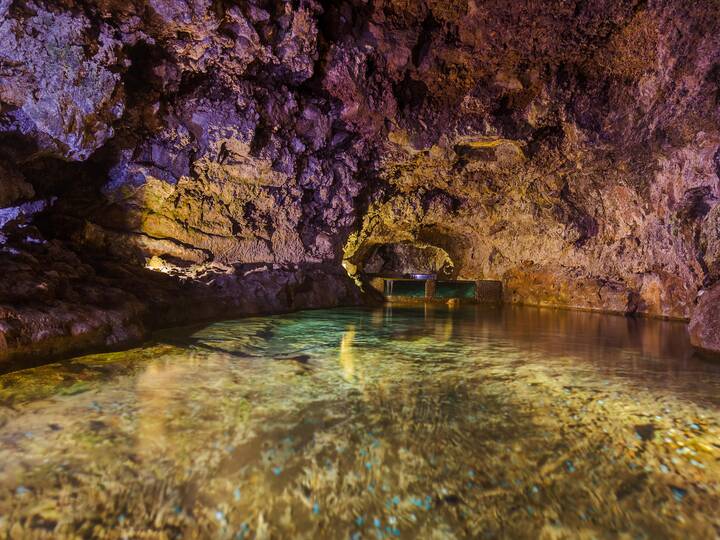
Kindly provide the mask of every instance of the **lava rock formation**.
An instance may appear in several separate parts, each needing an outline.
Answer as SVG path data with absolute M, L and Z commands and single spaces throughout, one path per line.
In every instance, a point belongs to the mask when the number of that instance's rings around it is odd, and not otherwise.
M 142 338 L 151 328 L 224 316 L 360 303 L 364 297 L 342 265 L 359 274 L 383 246 L 403 244 L 446 251 L 458 278 L 502 280 L 507 302 L 589 309 L 687 319 L 695 346 L 720 351 L 720 14 L 714 1 L 558 0 L 506 2 L 498 0 L 0 0 L 0 358 L 61 355 L 103 346 L 119 346 Z

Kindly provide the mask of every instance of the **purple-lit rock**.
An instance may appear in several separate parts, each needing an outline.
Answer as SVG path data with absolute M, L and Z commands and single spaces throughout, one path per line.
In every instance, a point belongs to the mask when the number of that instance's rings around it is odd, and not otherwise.
M 0 100 L 7 108 L 6 121 L 14 131 L 31 137 L 40 149 L 50 151 L 72 160 L 85 160 L 113 135 L 113 123 L 122 115 L 124 107 L 118 52 L 122 45 L 113 37 L 113 29 L 99 20 L 91 22 L 84 14 L 66 11 L 42 2 L 12 2 L 4 0 L 0 4 L 0 62 L 3 68 L 0 84 Z

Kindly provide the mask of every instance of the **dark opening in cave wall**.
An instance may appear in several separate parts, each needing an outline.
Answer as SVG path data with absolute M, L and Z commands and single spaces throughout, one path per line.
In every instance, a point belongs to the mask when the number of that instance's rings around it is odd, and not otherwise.
M 448 259 L 454 280 L 501 280 L 505 302 L 611 311 L 689 320 L 694 345 L 720 351 L 720 245 L 719 114 L 720 18 L 713 2 L 519 2 L 364 0 L 329 1 L 89 0 L 82 1 L 0 0 L 0 274 L 0 358 L 59 355 L 140 340 L 154 328 L 213 318 L 376 301 L 358 288 L 374 265 L 390 264 L 389 249 L 434 251 L 422 261 L 407 255 L 403 263 L 443 267 L 437 253 Z

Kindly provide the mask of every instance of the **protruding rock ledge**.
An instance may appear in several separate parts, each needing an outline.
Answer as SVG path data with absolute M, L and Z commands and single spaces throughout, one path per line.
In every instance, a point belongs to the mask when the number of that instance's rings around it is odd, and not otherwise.
M 692 345 L 704 351 L 720 354 L 720 281 L 710 288 L 702 292 L 688 326 Z
M 21 302 L 0 302 L 0 373 L 92 351 L 122 349 L 147 339 L 153 330 L 225 318 L 286 312 L 311 308 L 325 308 L 360 304 L 363 300 L 361 292 L 341 268 L 317 265 L 290 268 L 270 265 L 260 265 L 250 270 L 241 268 L 229 273 L 206 274 L 198 279 L 179 280 L 176 276 L 109 263 L 104 271 L 111 275 L 114 287 L 103 285 L 105 277 L 85 276 L 83 282 L 55 284 L 52 288 L 58 295 L 51 299 Z

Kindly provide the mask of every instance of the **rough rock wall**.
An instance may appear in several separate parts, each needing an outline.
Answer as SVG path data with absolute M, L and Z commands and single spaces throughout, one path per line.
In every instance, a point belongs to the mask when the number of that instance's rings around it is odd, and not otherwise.
M 86 2 L 74 8 L 30 2 L 5 2 L 1 39 L 10 49 L 2 58 L 9 71 L 0 84 L 0 94 L 9 124 L 4 131 L 24 135 L 37 150 L 67 160 L 92 160 L 101 174 L 80 183 L 66 178 L 66 199 L 56 213 L 81 218 L 85 223 L 75 232 L 77 241 L 109 248 L 117 255 L 136 245 L 140 261 L 150 254 L 170 256 L 181 262 L 232 264 L 238 262 L 300 263 L 337 260 L 344 230 L 353 224 L 353 199 L 361 188 L 355 175 L 367 144 L 335 120 L 341 106 L 318 90 L 312 79 L 318 59 L 318 3 L 257 2 L 238 5 L 220 2 L 130 2 Z
M 0 202 L 8 209 L 0 269 L 6 271 L 1 294 L 0 358 L 31 352 L 62 354 L 91 346 L 114 345 L 143 336 L 148 328 L 206 318 L 360 302 L 359 292 L 339 264 L 344 238 L 355 220 L 354 200 L 362 187 L 357 175 L 370 145 L 339 119 L 342 105 L 324 91 L 316 68 L 323 56 L 318 35 L 322 9 L 317 2 L 106 1 L 56 2 L 3 0 L 0 4 Z M 50 207 L 30 228 L 23 202 Z
M 345 253 L 357 265 L 375 245 L 395 241 L 433 243 L 445 249 L 459 265 L 459 277 L 503 279 L 508 302 L 567 306 L 683 318 L 720 309 L 717 304 L 705 299 L 697 310 L 697 294 L 717 281 L 717 202 L 720 195 L 720 134 L 719 129 L 720 15 L 714 3 L 658 2 L 466 2 L 388 3 L 371 16 L 379 50 L 391 50 L 396 63 L 384 65 L 394 86 L 396 102 L 385 109 L 397 113 L 387 131 L 379 168 L 382 185 Z M 693 333 L 697 345 L 717 348 L 717 339 L 713 343 Z M 719 328 L 695 320 L 693 325 L 720 335 Z
M 383 244 L 363 263 L 363 271 L 369 275 L 374 274 L 395 275 L 420 274 L 434 274 L 446 278 L 451 278 L 454 271 L 454 265 L 448 254 L 443 249 L 432 246 L 419 246 L 411 244 L 399 243 L 401 244 Z
M 153 320 L 155 279 L 139 268 L 167 277 L 158 289 L 205 300 L 204 315 L 222 315 L 226 299 L 245 294 L 246 272 L 273 274 L 330 276 L 334 289 L 302 306 L 360 300 L 342 277 L 341 262 L 360 269 L 380 244 L 407 243 L 440 247 L 449 254 L 460 277 L 502 279 L 509 302 L 558 305 L 687 318 L 708 312 L 692 324 L 707 329 L 718 306 L 698 308 L 698 294 L 720 279 L 719 182 L 720 11 L 715 2 L 569 1 L 517 2 L 466 0 L 219 0 L 0 0 L 0 205 L 6 231 L 2 267 L 24 266 L 28 285 L 63 283 L 47 294 L 3 294 L 6 350 L 43 341 L 41 329 L 54 321 L 55 335 L 76 335 L 64 317 L 90 306 L 104 314 L 119 309 L 122 328 L 134 335 L 138 309 Z M 87 273 L 58 268 L 48 279 L 46 262 L 75 256 Z M 236 283 L 232 290 L 212 291 L 202 284 L 220 278 Z M 84 294 L 86 288 L 116 291 L 110 300 Z M 25 309 L 40 310 L 46 319 L 16 316 Z M 285 291 L 269 308 L 291 307 Z M 43 209 L 29 229 L 22 218 Z M 713 349 L 700 331 L 695 343 Z

